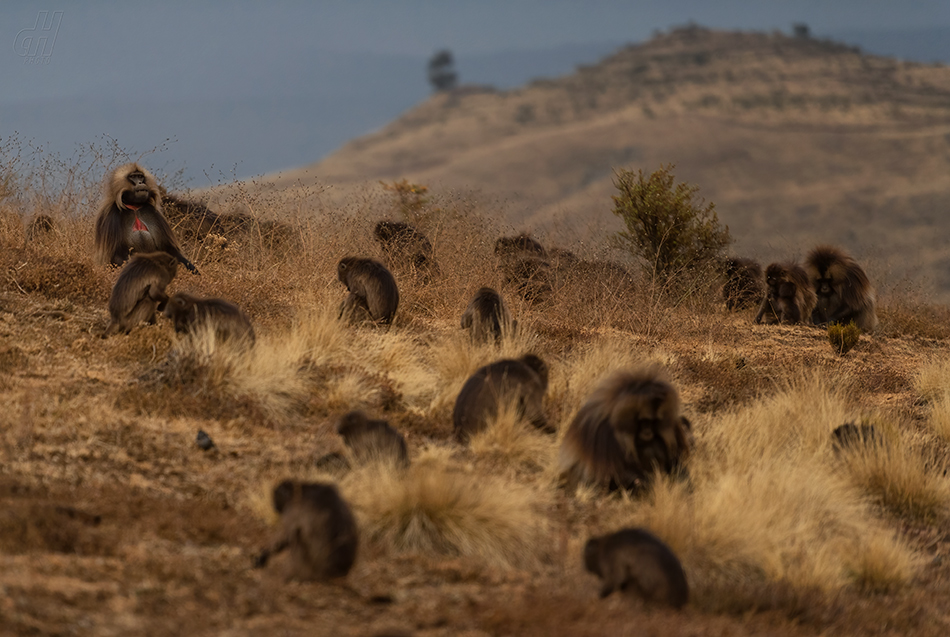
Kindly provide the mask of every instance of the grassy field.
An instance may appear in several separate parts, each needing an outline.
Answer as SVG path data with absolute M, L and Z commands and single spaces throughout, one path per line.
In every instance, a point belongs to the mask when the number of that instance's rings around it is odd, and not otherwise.
M 292 232 L 268 247 L 257 232 L 184 242 L 186 253 L 202 271 L 198 277 L 182 269 L 169 288 L 233 300 L 252 317 L 259 339 L 251 351 L 228 350 L 207 337 L 178 337 L 166 321 L 104 340 L 109 292 L 118 272 L 92 261 L 97 170 L 67 169 L 54 186 L 10 163 L 0 201 L 0 620 L 0 633 L 14 635 L 635 635 L 945 635 L 950 631 L 949 482 L 946 476 L 950 438 L 950 312 L 915 295 L 912 283 L 883 290 L 879 300 L 880 329 L 842 357 L 833 352 L 825 332 L 814 327 L 753 325 L 754 310 L 726 313 L 712 280 L 688 300 L 672 300 L 601 240 L 571 247 L 587 260 L 617 259 L 634 274 L 625 285 L 607 284 L 596 268 L 556 269 L 551 298 L 530 305 L 504 284 L 491 251 L 496 237 L 511 233 L 491 211 L 454 195 L 435 195 L 412 210 L 433 244 L 440 273 L 429 282 L 394 266 L 402 300 L 391 329 L 355 328 L 336 319 L 346 289 L 336 280 L 336 262 L 347 254 L 383 258 L 370 233 L 377 220 L 402 214 L 394 194 L 376 186 L 340 205 L 305 191 L 277 200 L 239 188 L 226 208 L 284 221 Z M 557 488 L 558 439 L 595 385 L 612 371 L 649 363 L 663 364 L 680 391 L 697 440 L 688 483 L 661 481 L 641 500 L 582 488 L 573 495 Z M 285 583 L 278 565 L 252 570 L 252 558 L 275 531 L 269 491 L 285 477 L 334 481 L 356 512 L 361 539 L 356 566 L 345 580 L 331 583 Z M 598 581 L 582 569 L 581 552 L 586 538 L 627 525 L 645 526 L 669 543 L 684 563 L 693 598 L 682 612 L 650 607 L 630 595 L 597 599 Z M 450 412 L 466 377 L 484 363 L 529 352 L 543 356 L 552 371 L 545 409 L 558 434 L 536 433 L 506 412 L 467 448 L 453 443 Z M 315 461 L 344 447 L 332 428 L 341 414 L 357 408 L 387 420 L 407 436 L 412 464 L 405 473 L 378 465 L 322 474 Z M 458 324 L 470 296 L 486 284 L 501 289 L 522 329 L 497 344 L 473 345 Z M 874 424 L 884 443 L 853 454 L 834 453 L 829 432 L 845 422 Z M 27 239 L 26 225 L 39 212 L 52 216 L 55 229 Z M 217 448 L 205 453 L 194 442 L 198 429 L 210 434 Z

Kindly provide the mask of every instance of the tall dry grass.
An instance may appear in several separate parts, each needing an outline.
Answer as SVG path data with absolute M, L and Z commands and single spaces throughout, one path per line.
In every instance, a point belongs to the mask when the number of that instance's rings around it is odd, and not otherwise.
M 749 406 L 702 422 L 697 430 L 697 448 L 689 464 L 689 483 L 659 480 L 647 500 L 615 506 L 614 525 L 642 525 L 655 531 L 681 556 L 698 601 L 704 607 L 719 609 L 756 604 L 755 592 L 767 584 L 781 584 L 798 591 L 816 590 L 832 593 L 850 587 L 879 591 L 909 584 L 920 562 L 912 549 L 881 521 L 860 489 L 839 466 L 831 447 L 830 431 L 853 415 L 853 406 L 845 399 L 845 384 L 814 374 L 806 374 L 789 382 L 784 389 Z

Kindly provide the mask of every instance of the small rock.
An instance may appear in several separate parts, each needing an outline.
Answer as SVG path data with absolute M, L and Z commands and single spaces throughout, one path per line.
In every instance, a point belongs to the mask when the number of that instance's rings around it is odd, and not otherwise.
M 197 434 L 196 441 L 197 446 L 206 452 L 216 447 L 214 443 L 208 434 L 202 430 L 199 430 Z

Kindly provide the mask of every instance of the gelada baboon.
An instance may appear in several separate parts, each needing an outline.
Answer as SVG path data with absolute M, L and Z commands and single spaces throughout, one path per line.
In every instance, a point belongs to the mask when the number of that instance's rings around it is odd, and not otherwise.
M 349 293 L 343 303 L 340 315 L 354 322 L 369 320 L 377 323 L 390 324 L 397 309 L 399 301 L 399 295 L 395 279 L 389 270 L 381 263 L 373 259 L 356 257 L 345 257 L 338 263 L 338 278 L 346 286 Z
M 108 306 L 111 322 L 103 336 L 108 336 L 120 332 L 127 333 L 135 326 L 143 322 L 154 324 L 156 320 L 156 310 L 163 310 L 168 299 L 165 290 L 177 273 L 178 261 L 171 255 L 164 252 L 154 252 L 143 254 L 136 254 L 121 271 L 113 288 Z
M 817 303 L 812 315 L 813 322 L 817 325 L 832 323 L 846 324 L 852 321 L 863 331 L 870 332 L 876 328 L 878 321 L 875 310 L 876 297 L 873 289 L 864 271 L 853 258 L 838 248 L 831 246 L 817 246 L 808 256 L 806 263 L 807 274 L 817 295 Z
M 760 305 L 763 295 L 763 272 L 760 264 L 749 258 L 727 258 L 724 264 L 724 273 L 726 280 L 722 289 L 722 295 L 728 310 L 739 310 Z
M 490 420 L 497 418 L 500 408 L 511 400 L 516 407 L 518 416 L 538 428 L 548 432 L 554 431 L 548 425 L 543 409 L 543 401 L 548 385 L 548 369 L 543 360 L 532 354 L 527 354 L 518 359 L 503 359 L 480 368 L 463 385 L 455 404 L 453 414 L 454 433 L 458 442 L 467 442 L 470 437 L 486 428 Z
M 502 237 L 497 240 L 494 251 L 497 258 L 497 265 L 504 277 L 504 284 L 513 286 L 520 296 L 530 303 L 547 300 L 553 291 L 551 283 L 553 276 L 551 266 L 547 259 L 547 252 L 536 240 L 525 234 L 512 237 Z
M 811 323 L 811 317 L 817 301 L 817 297 L 805 271 L 800 265 L 793 263 L 772 263 L 767 267 L 765 275 L 766 293 L 755 319 L 756 323 L 774 324 L 779 323 L 786 324 Z
M 352 411 L 343 416 L 337 424 L 336 430 L 352 453 L 355 460 L 360 464 L 376 462 L 386 462 L 401 467 L 407 467 L 409 463 L 407 444 L 404 437 L 384 420 L 370 420 L 363 411 Z
M 427 279 L 438 272 L 433 256 L 432 244 L 424 234 L 408 223 L 396 221 L 383 220 L 377 223 L 374 230 L 374 235 L 382 250 L 393 267 L 403 267 L 413 272 L 417 272 Z
M 598 386 L 578 412 L 567 430 L 560 449 L 559 468 L 562 483 L 569 488 L 584 483 L 637 492 L 647 487 L 655 471 L 670 474 L 679 474 L 692 446 L 691 424 L 682 414 L 678 392 L 666 379 L 658 367 L 650 366 L 639 370 L 615 372 Z
M 214 298 L 202 298 L 183 292 L 178 292 L 169 299 L 164 309 L 163 316 L 172 320 L 176 333 L 184 333 L 201 329 L 205 326 L 213 328 L 217 339 L 221 341 L 243 342 L 253 344 L 256 338 L 250 319 L 238 306 L 225 300 Z
M 509 311 L 501 295 L 494 289 L 487 287 L 482 287 L 476 293 L 469 303 L 461 318 L 461 328 L 470 330 L 471 337 L 476 342 L 498 341 L 504 334 L 513 332 L 517 323 L 512 321 Z
M 502 237 L 497 240 L 495 246 L 494 251 L 497 256 L 522 255 L 535 256 L 543 258 L 547 256 L 547 252 L 540 243 L 526 234 L 523 233 L 514 237 Z
M 256 557 L 254 564 L 257 569 L 266 565 L 271 556 L 288 549 L 287 579 L 306 581 L 346 576 L 355 561 L 358 543 L 358 537 L 355 519 L 349 507 L 332 484 L 299 482 L 287 480 L 279 484 L 273 491 L 273 507 L 280 515 L 280 528 L 274 541 Z
M 683 567 L 674 552 L 661 540 L 646 530 L 638 528 L 628 528 L 606 535 L 589 539 L 584 548 L 584 567 L 604 581 L 599 596 L 603 599 L 616 590 L 631 590 L 646 601 L 680 608 L 688 602 L 689 590 Z
M 131 163 L 116 168 L 106 182 L 104 187 L 105 199 L 100 209 L 95 227 L 95 246 L 99 262 L 120 266 L 125 262 L 133 251 L 137 253 L 165 252 L 173 256 L 188 269 L 197 274 L 197 269 L 182 253 L 174 233 L 161 211 L 161 196 L 155 178 L 137 163 Z

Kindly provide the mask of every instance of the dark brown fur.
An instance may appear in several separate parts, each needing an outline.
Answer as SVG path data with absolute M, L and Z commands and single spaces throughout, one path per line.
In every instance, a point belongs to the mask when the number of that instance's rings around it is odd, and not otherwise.
M 255 333 L 249 317 L 237 306 L 225 300 L 214 298 L 202 298 L 180 291 L 170 298 L 165 307 L 163 315 L 173 321 L 176 332 L 183 333 L 196 330 L 205 325 L 213 325 L 218 340 L 244 341 L 251 344 L 255 342 Z
M 636 371 L 618 371 L 602 382 L 582 407 L 570 425 L 563 440 L 560 452 L 559 466 L 562 482 L 570 488 L 580 483 L 599 485 L 611 489 L 621 488 L 637 492 L 648 485 L 654 471 L 670 474 L 679 474 L 692 446 L 692 435 L 689 421 L 681 415 L 679 394 L 655 366 Z
M 793 263 L 772 263 L 766 268 L 765 279 L 766 294 L 755 318 L 756 323 L 764 322 L 768 324 L 780 323 L 784 324 L 811 323 L 811 317 L 817 301 L 817 297 L 805 271 L 800 265 Z
M 487 427 L 490 420 L 496 418 L 500 408 L 507 401 L 516 401 L 519 416 L 523 418 L 539 429 L 551 431 L 543 411 L 543 400 L 548 386 L 548 367 L 538 356 L 528 354 L 518 359 L 502 359 L 478 369 L 464 384 L 455 403 L 453 414 L 454 431 L 457 440 L 464 443 L 472 436 Z
M 165 290 L 177 273 L 178 261 L 165 251 L 134 255 L 121 272 L 113 288 L 108 306 L 111 322 L 105 333 L 105 337 L 120 332 L 127 333 L 136 325 L 143 322 L 154 324 L 156 320 L 156 310 L 163 310 L 168 299 Z
M 724 272 L 726 279 L 722 289 L 722 295 L 727 307 L 730 311 L 744 309 L 760 305 L 763 297 L 764 289 L 764 277 L 761 265 L 752 259 L 744 258 L 730 258 L 725 261 Z
M 629 528 L 607 535 L 589 539 L 584 548 L 584 563 L 587 570 L 603 580 L 600 597 L 605 598 L 616 590 L 631 590 L 646 601 L 680 608 L 688 602 L 689 590 L 684 570 L 679 560 L 672 550 L 658 538 L 644 529 Z
M 338 263 L 338 279 L 348 287 L 349 295 L 344 299 L 341 315 L 356 323 L 366 318 L 377 323 L 390 324 L 398 307 L 399 295 L 395 280 L 389 270 L 381 263 L 373 259 L 354 257 L 345 257 Z
M 116 168 L 105 183 L 105 200 L 102 205 L 95 226 L 95 243 L 97 255 L 100 262 L 118 266 L 123 264 L 133 251 L 138 253 L 163 252 L 170 254 L 192 272 L 197 273 L 195 266 L 182 254 L 175 235 L 161 211 L 161 195 L 155 178 L 137 163 L 130 163 Z
M 497 240 L 495 246 L 494 251 L 497 256 L 509 256 L 513 255 L 534 256 L 543 258 L 547 256 L 547 252 L 540 243 L 528 235 L 523 233 L 514 237 L 502 237 Z
M 474 342 L 486 342 L 502 338 L 503 334 L 510 333 L 515 327 L 506 304 L 500 294 L 492 288 L 484 287 L 478 290 L 468 305 L 461 318 L 461 328 L 469 329 Z
M 361 411 L 353 411 L 343 416 L 337 425 L 336 431 L 342 437 L 358 463 L 363 464 L 374 462 L 388 462 L 401 467 L 407 467 L 409 463 L 407 444 L 404 437 L 384 420 L 371 420 Z
M 431 243 L 426 236 L 410 224 L 403 222 L 383 220 L 377 223 L 374 230 L 374 236 L 392 267 L 397 268 L 404 268 L 412 273 L 420 275 L 426 280 L 438 273 L 438 269 L 433 258 L 433 251 Z
M 856 261 L 839 248 L 831 246 L 817 246 L 809 255 L 806 261 L 806 270 L 817 297 L 817 303 L 812 315 L 813 322 L 817 325 L 832 323 L 846 324 L 852 321 L 863 331 L 870 332 L 877 327 L 878 321 L 875 310 L 876 300 L 875 292 L 864 271 Z
M 287 579 L 306 581 L 327 579 L 346 576 L 355 561 L 358 543 L 358 537 L 355 519 L 349 507 L 339 494 L 335 486 L 321 483 L 304 483 L 287 480 L 278 485 L 273 492 L 273 506 L 280 515 L 280 529 L 274 541 L 257 556 L 254 567 L 264 567 L 271 556 L 289 548 Z

